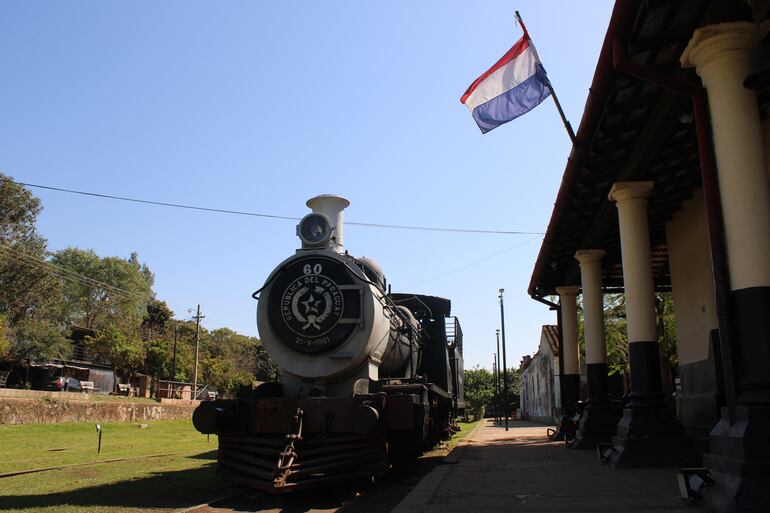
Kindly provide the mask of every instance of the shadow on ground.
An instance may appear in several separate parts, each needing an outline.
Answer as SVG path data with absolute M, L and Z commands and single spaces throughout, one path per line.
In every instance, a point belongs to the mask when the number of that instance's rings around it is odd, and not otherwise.
M 345 509 L 345 513 L 389 513 L 410 493 L 423 477 L 436 467 L 443 464 L 450 464 L 443 454 L 432 456 L 424 456 L 412 464 L 395 469 L 387 476 L 381 479 L 364 491 L 362 496 Z
M 189 456 L 187 458 L 196 459 L 216 461 L 217 457 L 217 451 L 215 448 L 210 451 L 206 452 Z
M 445 453 L 426 456 L 411 464 L 400 468 L 395 468 L 389 475 L 378 480 L 374 483 L 345 483 L 277 496 L 244 491 L 231 498 L 216 502 L 209 507 L 196 508 L 192 513 L 247 512 L 293 513 L 342 511 L 348 513 L 386 513 L 391 511 L 414 487 L 424 476 L 444 460 Z
M 218 513 L 224 511 L 230 512 L 283 513 L 330 512 L 338 510 L 356 498 L 356 487 L 349 484 L 326 486 L 318 489 L 295 492 L 284 495 L 273 495 L 241 489 L 241 493 L 230 498 L 215 502 L 212 505 L 194 509 L 191 513 Z
M 545 429 L 519 423 L 507 435 L 507 440 L 500 439 L 500 430 L 484 428 L 470 443 L 461 447 L 461 455 L 457 464 L 450 466 L 438 486 L 420 497 L 420 502 L 407 509 L 427 513 L 481 512 L 490 513 L 514 511 L 521 513 L 530 512 L 667 512 L 700 511 L 685 504 L 680 498 L 676 478 L 676 469 L 615 469 L 601 464 L 595 451 L 580 451 L 566 448 L 563 442 L 552 442 L 547 439 Z
M 410 465 L 395 469 L 392 473 L 373 484 L 349 483 L 280 496 L 274 496 L 253 492 L 247 489 L 235 487 L 216 475 L 216 450 L 188 457 L 212 461 L 202 467 L 189 470 L 155 472 L 143 478 L 74 489 L 64 492 L 7 497 L 0 497 L 0 511 L 42 508 L 61 505 L 98 511 L 100 507 L 131 508 L 142 510 L 187 508 L 229 494 L 234 494 L 233 498 L 218 501 L 215 508 L 199 508 L 196 512 L 218 511 L 225 509 L 236 512 L 271 511 L 286 513 L 301 513 L 314 510 L 331 511 L 344 507 L 346 512 L 361 513 L 365 512 L 382 513 L 391 511 L 412 489 L 424 476 L 443 461 L 443 455 L 427 456 Z M 73 477 L 87 478 L 94 477 L 98 474 L 87 466 L 72 473 Z M 46 479 L 43 473 L 39 478 Z
M 162 508 L 182 508 L 191 506 L 226 494 L 230 485 L 215 473 L 214 461 L 199 468 L 175 471 L 155 472 L 146 477 L 46 494 L 6 496 L 0 498 L 0 511 L 15 509 L 30 509 L 66 505 L 99 510 L 100 506 L 135 508 L 140 510 Z M 95 477 L 97 472 L 87 467 L 71 472 L 72 477 Z M 212 459 L 216 457 L 216 451 L 190 457 L 199 459 Z M 45 473 L 41 473 L 39 479 L 46 479 Z

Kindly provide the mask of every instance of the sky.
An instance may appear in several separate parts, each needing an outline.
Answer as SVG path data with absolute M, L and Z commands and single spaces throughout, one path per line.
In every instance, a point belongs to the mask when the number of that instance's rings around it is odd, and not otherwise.
M 333 193 L 350 199 L 345 220 L 358 222 L 545 233 L 571 145 L 551 99 L 517 120 L 482 135 L 459 98 L 471 82 L 490 67 L 522 34 L 513 19 L 518 8 L 570 122 L 577 129 L 613 6 L 610 0 L 585 2 L 532 0 L 463 2 L 454 0 L 367 2 L 353 1 L 82 1 L 74 2 L 10 0 L 0 3 L 0 172 L 22 182 L 158 201 L 296 217 L 309 213 L 304 201 L 318 194 Z M 155 291 L 182 320 L 200 303 L 206 329 L 225 327 L 256 336 L 256 303 L 251 297 L 275 266 L 299 247 L 294 221 L 175 209 L 30 189 L 44 204 L 37 226 L 53 251 L 68 247 L 92 249 L 102 256 L 128 257 L 134 250 L 155 274 Z M 504 288 L 508 367 L 517 366 L 523 355 L 537 351 L 542 324 L 556 324 L 555 313 L 529 298 L 526 292 L 543 235 L 498 235 L 400 230 L 345 225 L 345 245 L 352 255 L 371 257 L 381 264 L 394 291 L 447 296 L 463 328 L 466 367 L 490 367 L 500 315 L 497 289 Z

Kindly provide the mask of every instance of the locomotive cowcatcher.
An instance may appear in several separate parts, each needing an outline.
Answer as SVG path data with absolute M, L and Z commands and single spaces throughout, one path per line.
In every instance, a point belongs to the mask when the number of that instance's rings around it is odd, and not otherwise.
M 455 417 L 464 414 L 462 332 L 457 318 L 451 316 L 449 300 L 441 297 L 391 292 L 380 266 L 371 259 L 353 257 L 343 248 L 343 212 L 350 202 L 336 195 L 320 195 L 306 202 L 312 210 L 296 227 L 302 247 L 277 266 L 254 296 L 258 300 L 257 319 L 261 342 L 281 371 L 281 381 L 264 383 L 231 399 L 202 402 L 192 416 L 197 431 L 219 435 L 218 472 L 231 480 L 273 493 L 325 485 L 334 482 L 369 479 L 387 472 L 392 465 L 408 462 L 455 431 Z

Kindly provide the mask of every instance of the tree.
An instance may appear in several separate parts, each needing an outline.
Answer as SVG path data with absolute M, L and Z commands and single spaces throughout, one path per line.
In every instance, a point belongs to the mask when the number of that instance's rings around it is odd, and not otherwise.
M 494 396 L 494 382 L 492 372 L 477 366 L 475 368 L 465 370 L 464 375 L 465 399 L 467 409 L 477 418 L 483 417 L 485 410 L 491 402 Z
M 675 317 L 672 293 L 660 293 L 656 295 L 656 313 L 659 339 L 660 353 L 663 358 L 669 365 L 674 366 L 678 364 L 675 327 Z
M 0 356 L 27 362 L 35 360 L 64 359 L 71 357 L 72 345 L 64 336 L 66 324 L 72 323 L 95 330 L 96 336 L 86 339 L 86 345 L 100 361 L 111 364 L 115 369 L 128 378 L 140 370 L 157 378 L 192 381 L 193 375 L 195 323 L 173 320 L 173 313 L 165 303 L 153 299 L 154 275 L 134 251 L 128 258 L 101 257 L 91 250 L 68 248 L 54 253 L 47 262 L 47 242 L 36 230 L 35 223 L 42 209 L 40 200 L 10 178 L 0 174 Z M 204 328 L 201 333 L 200 377 L 222 393 L 231 393 L 239 386 L 256 380 L 277 379 L 278 371 L 257 339 L 223 328 L 209 333 Z M 176 332 L 179 336 L 174 352 L 174 337 Z
M 174 314 L 165 302 L 154 301 L 146 306 L 146 311 L 142 323 L 142 330 L 143 334 L 146 338 L 151 339 L 157 336 L 166 336 L 166 328 Z
M 268 382 L 269 381 L 276 382 L 280 381 L 281 372 L 279 367 L 272 361 L 264 347 L 261 344 L 256 347 L 256 363 L 255 376 L 258 381 Z
M 144 373 L 160 379 L 173 379 L 172 375 L 173 359 L 173 342 L 163 338 L 153 338 L 145 341 Z
M 210 331 L 204 339 L 204 355 L 201 361 L 201 370 L 204 381 L 222 394 L 232 393 L 236 391 L 239 386 L 251 384 L 255 379 L 261 363 L 257 358 L 258 354 L 257 349 L 261 345 L 258 339 L 239 334 L 227 328 L 222 328 Z
M 124 377 L 131 378 L 143 366 L 145 357 L 145 347 L 136 325 L 130 322 L 114 322 L 99 329 L 95 337 L 86 337 L 86 346 L 101 360 L 110 362 L 114 369 L 121 371 Z
M 605 340 L 607 355 L 608 375 L 619 373 L 629 375 L 629 360 L 625 298 L 625 294 L 605 294 L 604 301 Z M 657 319 L 659 348 L 664 367 L 668 368 L 677 364 L 674 305 L 671 293 L 657 293 L 655 306 Z M 584 354 L 583 311 L 578 309 L 579 339 L 581 353 Z
M 7 355 L 10 348 L 10 342 L 8 337 L 9 333 L 7 321 L 4 315 L 0 314 L 0 359 Z
M 46 320 L 24 319 L 16 324 L 11 331 L 9 350 L 12 359 L 20 362 L 39 361 L 45 361 L 55 359 L 67 359 L 71 356 L 73 348 L 71 342 L 65 338 L 64 331 L 60 325 Z
M 185 320 L 170 319 L 166 325 L 164 333 L 164 339 L 168 341 L 168 350 L 165 354 L 167 359 L 163 364 L 162 369 L 169 369 L 167 374 L 159 373 L 157 377 L 164 378 L 168 378 L 174 381 L 191 382 L 193 378 L 195 337 L 195 321 Z M 174 367 L 174 339 L 175 335 L 177 339 L 176 362 Z M 204 343 L 207 333 L 205 329 L 201 327 L 201 338 Z M 151 373 L 149 366 L 147 371 Z
M 145 265 L 140 265 L 135 252 L 126 260 L 116 257 L 100 257 L 92 250 L 84 250 L 76 248 L 68 248 L 54 253 L 52 262 L 57 266 L 86 277 L 67 279 L 62 283 L 65 314 L 70 321 L 95 330 L 119 321 L 125 326 L 125 322 L 135 323 L 138 328 L 147 312 L 147 304 L 153 296 L 152 286 L 154 278 Z
M 510 369 L 510 368 L 506 370 L 507 385 L 508 395 L 507 395 L 509 402 L 513 401 L 515 396 L 520 393 L 520 383 L 519 368 Z M 501 375 L 501 382 L 503 381 Z
M 26 318 L 45 319 L 55 322 L 61 322 L 60 309 L 61 294 L 58 281 L 45 261 L 47 240 L 37 233 L 35 224 L 42 207 L 39 199 L 5 175 L 0 174 L 0 314 L 4 315 L 8 324 L 12 326 Z

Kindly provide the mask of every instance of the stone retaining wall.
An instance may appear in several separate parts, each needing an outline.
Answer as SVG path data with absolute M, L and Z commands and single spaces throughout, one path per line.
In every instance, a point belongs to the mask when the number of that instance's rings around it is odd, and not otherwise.
M 88 400 L 90 399 L 90 394 L 81 392 L 70 392 L 50 391 L 36 390 L 16 389 L 0 388 L 0 399 L 5 397 L 26 398 L 37 398 L 50 397 L 59 399 Z
M 191 419 L 195 405 L 173 404 L 166 404 L 73 400 L 47 396 L 39 398 L 0 397 L 0 425 L 39 423 L 96 422 L 134 422 L 156 420 Z

